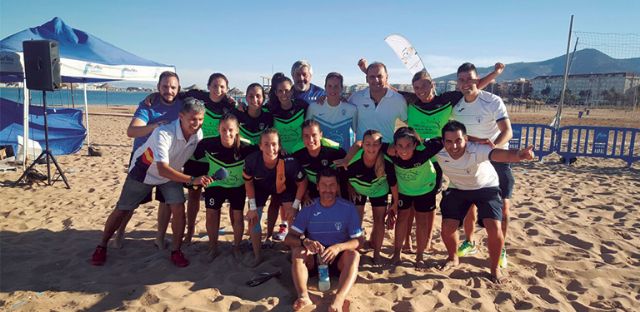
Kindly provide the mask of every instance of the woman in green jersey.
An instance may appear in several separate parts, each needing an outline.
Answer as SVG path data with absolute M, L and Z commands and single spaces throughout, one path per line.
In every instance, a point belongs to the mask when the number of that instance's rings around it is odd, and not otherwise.
M 413 128 L 407 127 L 401 127 L 394 133 L 394 141 L 395 155 L 390 157 L 394 163 L 399 193 L 398 208 L 398 217 L 395 234 L 395 248 L 392 262 L 396 263 L 400 262 L 401 245 L 407 233 L 409 217 L 412 210 L 415 214 L 417 244 L 416 261 L 416 267 L 420 268 L 424 267 L 423 254 L 425 250 L 430 249 L 436 204 L 435 203 L 436 195 L 438 190 L 436 186 L 436 171 L 430 159 L 442 149 L 442 143 L 440 138 L 432 139 L 423 143 L 419 136 Z
M 362 223 L 364 212 L 364 206 L 367 200 L 371 202 L 373 218 L 373 225 L 371 237 L 371 242 L 374 252 L 373 260 L 374 264 L 381 264 L 380 250 L 384 239 L 385 225 L 385 215 L 393 216 L 397 215 L 398 189 L 394 166 L 390 158 L 386 156 L 383 146 L 381 133 L 376 130 L 367 130 L 363 135 L 362 148 L 351 160 L 348 165 L 346 175 L 349 187 L 349 197 L 356 206 Z M 388 205 L 387 201 L 390 190 L 392 194 L 392 202 Z
M 292 153 L 301 147 L 301 126 L 305 119 L 308 103 L 303 100 L 297 99 L 292 99 L 292 88 L 293 84 L 290 78 L 284 77 L 275 85 L 276 91 L 276 97 L 270 101 L 269 106 L 274 118 L 274 128 L 277 129 L 280 136 L 282 148 L 288 153 Z
M 204 195 L 206 211 L 206 227 L 209 240 L 209 259 L 213 260 L 218 254 L 217 248 L 218 244 L 218 231 L 220 224 L 221 208 L 224 202 L 228 200 L 230 208 L 230 218 L 232 225 L 234 237 L 233 242 L 233 255 L 239 259 L 240 251 L 239 247 L 242 237 L 244 228 L 243 211 L 245 204 L 245 189 L 242 175 L 245 159 L 250 153 L 258 150 L 258 148 L 241 139 L 239 133 L 239 121 L 233 114 L 226 114 L 220 120 L 218 127 L 219 136 L 204 139 L 199 142 L 188 167 L 191 174 L 213 176 L 215 172 L 222 168 L 226 169 L 229 175 L 224 179 L 214 181 L 205 187 Z
M 263 106 L 264 98 L 264 88 L 258 83 L 252 83 L 247 87 L 246 94 L 246 98 L 247 106 L 242 109 L 234 109 L 233 113 L 238 117 L 241 136 L 246 139 L 254 145 L 258 145 L 260 135 L 265 129 L 273 127 L 273 115 Z

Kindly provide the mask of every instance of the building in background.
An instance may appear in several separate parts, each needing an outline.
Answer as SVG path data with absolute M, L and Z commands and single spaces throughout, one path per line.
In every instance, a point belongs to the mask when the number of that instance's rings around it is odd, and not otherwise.
M 565 96 L 565 104 L 570 104 L 596 106 L 606 105 L 621 106 L 633 106 L 638 104 L 640 94 L 639 90 L 640 84 L 640 76 L 636 73 L 631 73 L 620 72 L 616 73 L 590 74 L 584 74 L 568 75 L 567 88 Z M 549 103 L 558 103 L 563 84 L 563 75 L 555 75 L 553 76 L 538 76 L 531 80 L 532 92 L 532 96 L 537 99 L 542 99 Z

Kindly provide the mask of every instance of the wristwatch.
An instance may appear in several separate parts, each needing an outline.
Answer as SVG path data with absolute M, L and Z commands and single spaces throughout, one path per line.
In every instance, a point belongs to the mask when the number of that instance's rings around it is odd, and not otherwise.
M 193 186 L 193 184 L 196 178 L 194 176 L 190 176 L 190 180 L 187 184 L 187 186 Z

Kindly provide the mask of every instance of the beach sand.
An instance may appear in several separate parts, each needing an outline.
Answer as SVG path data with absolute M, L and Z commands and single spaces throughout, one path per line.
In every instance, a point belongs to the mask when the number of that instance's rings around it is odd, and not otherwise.
M 223 207 L 222 254 L 211 263 L 205 261 L 206 237 L 183 250 L 192 263 L 186 268 L 175 268 L 169 260 L 168 251 L 158 251 L 152 243 L 155 233 L 157 203 L 144 204 L 137 209 L 128 227 L 127 239 L 122 249 L 109 248 L 107 264 L 102 267 L 91 266 L 89 259 L 100 238 L 106 218 L 115 205 L 124 180 L 132 143 L 125 133 L 132 107 L 91 107 L 92 112 L 108 113 L 90 116 L 91 141 L 103 151 L 103 157 L 88 157 L 86 146 L 78 154 L 57 157 L 71 185 L 69 191 L 60 180 L 52 186 L 37 184 L 12 187 L 8 183 L 17 179 L 21 171 L 0 173 L 2 204 L 0 208 L 0 309 L 4 311 L 146 310 L 156 311 L 196 310 L 229 311 L 289 311 L 296 296 L 293 286 L 287 252 L 280 247 L 265 250 L 265 261 L 256 268 L 249 268 L 230 256 L 231 232 L 227 208 Z M 371 251 L 363 255 L 357 281 L 349 296 L 351 311 L 400 311 L 459 310 L 503 311 L 522 310 L 587 311 L 638 310 L 640 292 L 640 162 L 628 169 L 623 161 L 583 157 L 570 167 L 560 163 L 557 154 L 546 158 L 544 163 L 530 162 L 512 166 L 516 180 L 507 245 L 510 265 L 504 272 L 510 281 L 502 285 L 494 285 L 488 279 L 489 274 L 485 232 L 477 229 L 482 245 L 478 254 L 462 258 L 459 267 L 445 273 L 433 268 L 446 257 L 440 234 L 440 214 L 438 209 L 434 238 L 436 251 L 427 256 L 429 268 L 421 272 L 413 268 L 414 255 L 404 254 L 402 265 L 377 267 L 371 265 Z M 593 110 L 588 118 L 577 119 L 577 111 L 567 110 L 564 123 L 638 127 L 638 113 L 607 110 Z M 513 122 L 550 123 L 553 110 L 539 112 L 511 112 Z M 282 270 L 282 275 L 254 288 L 244 286 L 256 273 Z M 325 310 L 333 295 L 317 291 L 317 278 L 310 281 L 313 299 L 320 311 Z M 204 208 L 201 204 L 195 238 L 205 237 Z M 391 254 L 391 232 L 387 232 L 382 253 Z M 364 226 L 371 231 L 371 213 L 367 210 Z M 248 245 L 243 252 L 247 260 L 252 256 Z M 333 291 L 339 281 L 332 279 Z

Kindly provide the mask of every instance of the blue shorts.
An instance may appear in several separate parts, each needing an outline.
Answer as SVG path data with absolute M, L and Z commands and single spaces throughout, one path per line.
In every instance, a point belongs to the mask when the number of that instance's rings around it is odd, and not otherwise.
M 499 180 L 499 186 L 501 193 L 501 198 L 506 199 L 511 199 L 515 181 L 514 176 L 513 176 L 510 163 L 500 163 L 491 161 L 491 162 L 498 176 Z
M 503 202 L 500 196 L 500 190 L 497 186 L 475 190 L 469 190 L 449 189 L 443 192 L 443 197 L 440 203 L 442 216 L 443 219 L 453 219 L 459 221 L 459 226 L 463 226 L 463 221 L 471 204 L 475 204 L 478 212 L 478 225 L 483 226 L 483 219 L 492 219 L 502 221 L 502 206 Z
M 131 177 L 127 176 L 117 203 L 115 207 L 119 210 L 126 210 L 128 211 L 136 209 L 139 205 L 145 203 L 153 188 L 156 187 L 157 196 L 162 198 L 164 203 L 169 204 L 181 204 L 185 202 L 184 192 L 180 183 L 170 181 L 166 183 L 158 185 L 150 185 L 135 180 Z

